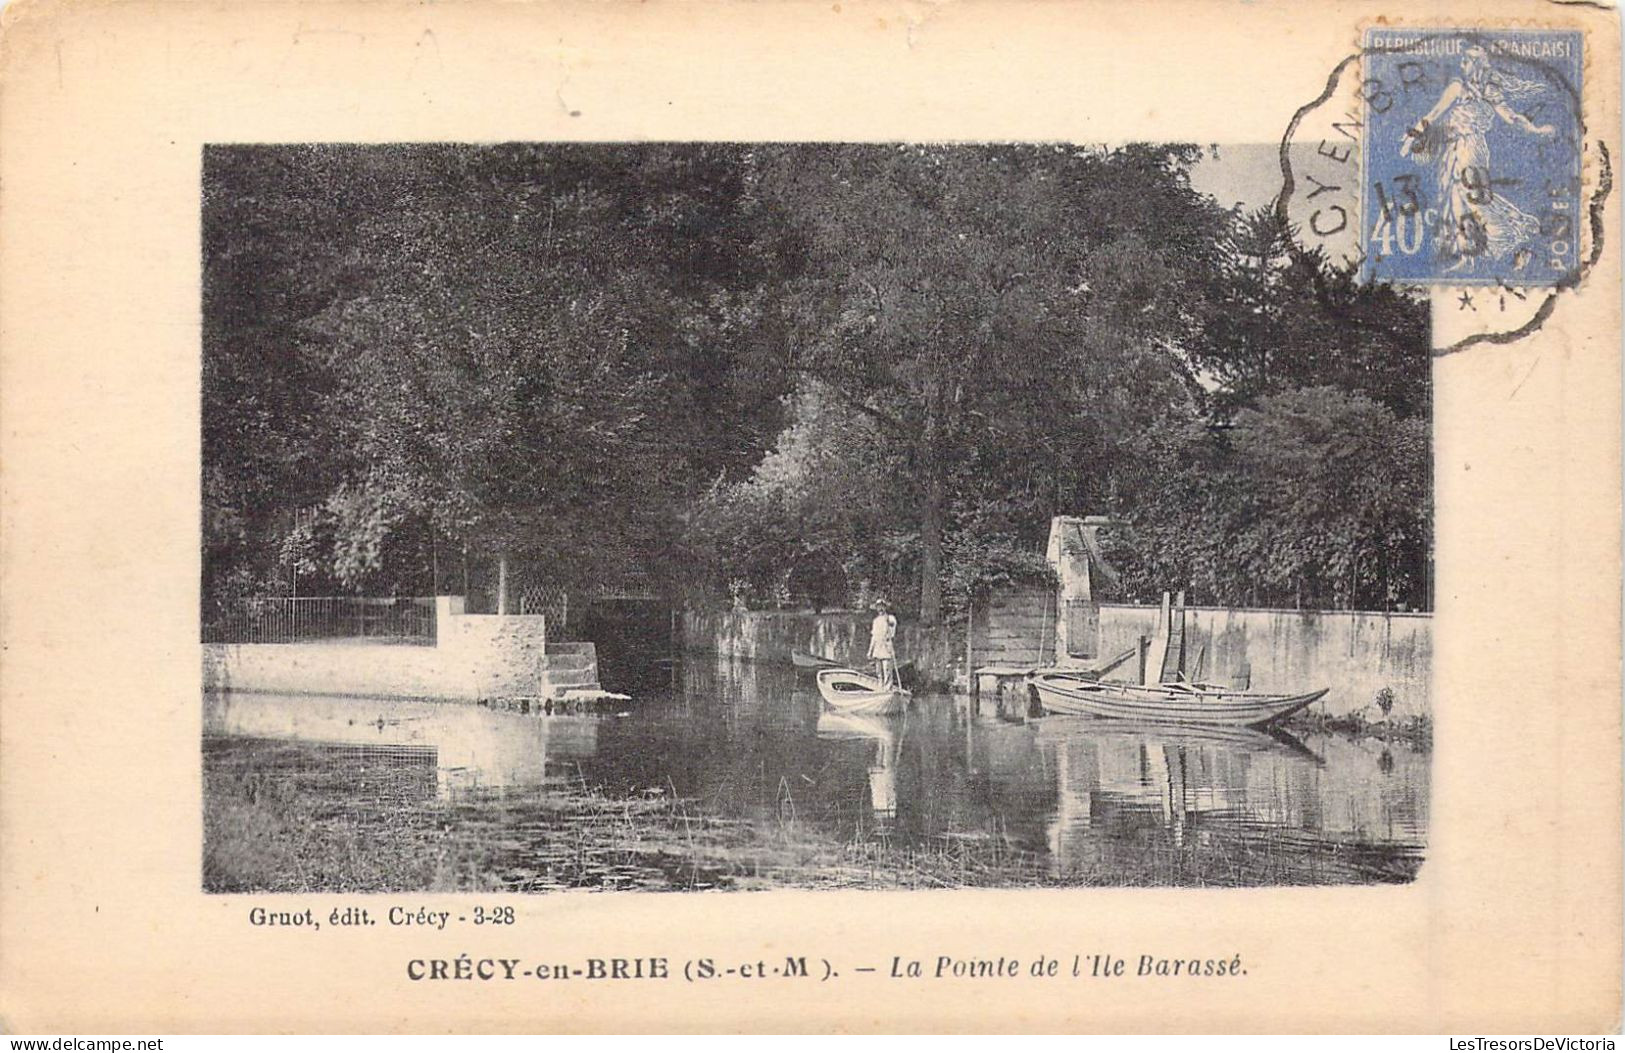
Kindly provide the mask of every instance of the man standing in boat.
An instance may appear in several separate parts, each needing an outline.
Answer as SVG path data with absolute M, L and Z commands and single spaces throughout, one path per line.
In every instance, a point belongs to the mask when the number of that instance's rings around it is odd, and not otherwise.
M 889 611 L 889 604 L 883 597 L 874 601 L 873 606 L 876 614 L 872 623 L 868 657 L 879 664 L 879 678 L 885 686 L 900 688 L 896 664 L 895 643 L 897 620 Z

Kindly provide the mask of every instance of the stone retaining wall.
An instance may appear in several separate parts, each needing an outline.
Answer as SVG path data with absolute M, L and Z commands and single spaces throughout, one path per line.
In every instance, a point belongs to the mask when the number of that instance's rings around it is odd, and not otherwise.
M 1334 718 L 1357 713 L 1370 722 L 1402 721 L 1431 714 L 1431 615 L 1424 614 L 1189 607 L 1186 613 L 1186 670 L 1194 676 L 1199 660 L 1203 680 L 1233 684 L 1246 665 L 1253 690 L 1293 691 L 1330 688 L 1314 711 Z M 871 615 L 863 612 L 687 612 L 684 617 L 684 650 L 759 661 L 789 663 L 792 650 L 800 650 L 861 667 L 865 665 Z M 1054 660 L 1056 609 L 1040 591 L 1024 590 L 972 614 L 972 661 L 976 664 L 1040 665 Z M 964 664 L 968 642 L 962 633 L 927 632 L 912 623 L 901 623 L 897 632 L 900 661 L 915 664 L 932 683 L 947 683 Z M 1098 656 L 1115 656 L 1155 633 L 1157 607 L 1100 604 Z M 1378 698 L 1390 701 L 1385 715 Z M 1135 676 L 1126 666 L 1117 676 Z
M 204 687 L 208 690 L 474 701 L 491 699 L 556 697 L 566 689 L 597 687 L 596 657 L 591 644 L 552 645 L 547 642 L 547 618 L 542 615 L 467 615 L 460 597 L 438 597 L 435 645 L 339 640 L 283 644 L 206 644 L 203 650 Z
M 688 612 L 683 615 L 683 650 L 762 662 L 790 663 L 792 651 L 802 651 L 859 668 L 866 667 L 872 612 L 831 612 L 827 613 L 760 611 Z M 944 630 L 927 630 L 913 622 L 899 621 L 896 640 L 899 663 L 912 666 L 927 683 L 946 684 L 954 674 L 956 662 L 962 664 L 963 639 Z
M 1186 614 L 1185 669 L 1194 675 L 1200 662 L 1202 680 L 1232 684 L 1245 665 L 1250 667 L 1253 690 L 1301 691 L 1326 687 L 1331 690 L 1313 711 L 1334 717 L 1357 713 L 1372 722 L 1403 720 L 1431 715 L 1431 618 L 1430 614 L 1187 607 Z M 1158 612 L 1156 606 L 1100 605 L 1100 654 L 1113 655 L 1134 646 L 1139 636 L 1154 635 Z M 1377 699 L 1384 690 L 1392 703 L 1385 717 Z

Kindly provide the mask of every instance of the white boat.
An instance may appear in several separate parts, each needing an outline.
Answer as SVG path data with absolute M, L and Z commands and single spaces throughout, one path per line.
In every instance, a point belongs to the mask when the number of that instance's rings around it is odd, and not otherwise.
M 876 677 L 851 669 L 836 668 L 820 670 L 817 674 L 817 683 L 820 693 L 827 704 L 833 708 L 847 713 L 870 714 L 889 714 L 903 712 L 911 698 L 911 693 L 903 689 L 890 687 Z
M 1282 694 L 1237 690 L 1214 685 L 1174 683 L 1148 686 L 1102 682 L 1063 672 L 1037 672 L 1027 679 L 1045 712 L 1057 715 L 1085 716 L 1127 720 L 1254 727 L 1272 724 L 1322 698 L 1329 688 L 1298 694 Z

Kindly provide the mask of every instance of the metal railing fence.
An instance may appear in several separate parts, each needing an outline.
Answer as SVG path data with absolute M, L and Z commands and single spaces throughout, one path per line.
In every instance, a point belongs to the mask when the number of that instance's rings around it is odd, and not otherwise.
M 240 643 L 288 643 L 329 639 L 340 639 L 432 645 L 436 638 L 435 600 L 431 597 L 254 597 L 218 605 L 205 619 L 204 634 L 207 642 Z

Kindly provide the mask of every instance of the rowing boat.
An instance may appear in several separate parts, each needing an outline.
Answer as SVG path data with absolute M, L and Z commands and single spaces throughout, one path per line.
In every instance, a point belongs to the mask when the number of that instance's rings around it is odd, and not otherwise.
M 1234 690 L 1213 685 L 1175 683 L 1150 686 L 1099 682 L 1063 672 L 1038 672 L 1027 678 L 1045 712 L 1056 715 L 1085 716 L 1130 720 L 1251 727 L 1259 727 L 1274 723 L 1324 697 L 1328 688 L 1297 695 Z
M 912 695 L 907 690 L 889 687 L 876 677 L 850 669 L 821 669 L 817 675 L 817 683 L 820 693 L 827 704 L 843 712 L 865 714 L 889 714 L 901 712 L 907 705 Z

